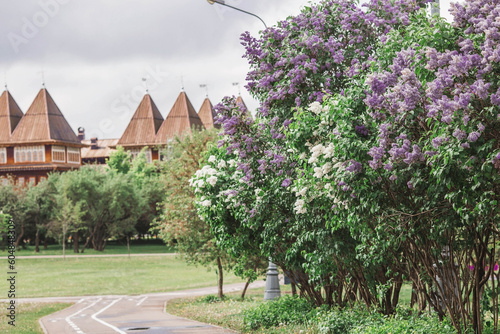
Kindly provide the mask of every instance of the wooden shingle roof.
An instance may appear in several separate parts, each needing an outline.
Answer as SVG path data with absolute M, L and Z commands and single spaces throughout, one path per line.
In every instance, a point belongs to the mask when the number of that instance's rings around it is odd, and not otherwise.
M 40 90 L 32 104 L 12 134 L 11 141 L 17 143 L 49 143 L 56 142 L 74 144 L 82 146 L 78 138 L 46 89 L 44 88 Z
M 205 98 L 199 111 L 198 114 L 202 122 L 206 129 L 209 129 L 214 127 L 216 128 L 220 128 L 220 124 L 214 124 L 215 112 L 212 104 L 208 97 L 206 98 Z
M 82 147 L 81 152 L 81 156 L 82 160 L 85 159 L 108 158 L 114 150 L 113 148 L 117 146 L 118 139 L 105 139 L 101 140 L 97 140 L 96 148 L 92 149 L 92 145 L 91 140 L 83 140 L 82 143 L 88 146 Z
M 156 105 L 149 94 L 146 94 L 143 98 L 131 120 L 124 133 L 118 142 L 118 145 L 125 146 L 150 145 L 155 145 L 156 135 L 164 120 Z
M 8 90 L 5 90 L 0 97 L 0 143 L 6 143 L 10 142 L 12 133 L 20 121 L 24 114 L 19 107 Z
M 193 127 L 199 130 L 205 128 L 200 118 L 193 107 L 185 92 L 181 92 L 167 117 L 158 131 L 156 138 L 156 144 L 166 144 L 168 140 L 181 135 L 187 132 L 190 133 Z
M 250 111 L 247 107 L 242 98 L 241 95 L 239 95 L 236 100 L 236 104 L 244 107 L 247 112 L 247 116 L 251 119 L 253 119 L 253 117 Z

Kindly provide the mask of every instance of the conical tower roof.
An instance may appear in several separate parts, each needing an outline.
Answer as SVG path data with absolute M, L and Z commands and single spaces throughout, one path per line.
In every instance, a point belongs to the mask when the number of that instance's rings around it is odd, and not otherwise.
M 220 124 L 214 124 L 214 120 L 216 115 L 212 104 L 208 97 L 206 97 L 203 102 L 198 114 L 205 128 L 209 129 L 213 127 L 220 128 Z
M 156 144 L 165 144 L 168 140 L 181 135 L 186 132 L 190 133 L 192 128 L 203 129 L 204 125 L 193 107 L 185 92 L 183 90 L 179 95 L 170 112 L 157 133 L 156 140 Z
M 0 143 L 6 143 L 10 142 L 12 133 L 22 118 L 24 114 L 19 107 L 8 90 L 5 90 L 0 97 Z
M 143 98 L 131 120 L 124 133 L 118 142 L 118 145 L 124 146 L 155 145 L 156 135 L 164 120 L 156 105 L 149 94 L 146 94 Z
M 13 132 L 11 139 L 12 142 L 21 143 L 51 142 L 73 143 L 81 145 L 79 140 L 48 92 L 44 87 L 39 92 L 32 104 Z
M 239 105 L 243 106 L 246 110 L 247 112 L 247 116 L 251 119 L 253 119 L 253 117 L 251 113 L 246 105 L 243 100 L 241 96 L 242 95 L 239 95 L 236 100 L 236 104 Z

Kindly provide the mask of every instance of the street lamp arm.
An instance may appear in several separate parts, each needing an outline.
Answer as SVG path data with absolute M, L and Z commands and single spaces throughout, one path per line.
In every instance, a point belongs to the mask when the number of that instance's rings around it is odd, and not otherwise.
M 217 0 L 206 0 L 211 4 L 212 4 L 216 3 L 233 9 L 247 14 L 255 17 L 259 19 L 264 25 L 267 30 L 267 26 L 263 20 L 258 16 L 257 15 L 241 9 L 227 4 L 223 1 Z

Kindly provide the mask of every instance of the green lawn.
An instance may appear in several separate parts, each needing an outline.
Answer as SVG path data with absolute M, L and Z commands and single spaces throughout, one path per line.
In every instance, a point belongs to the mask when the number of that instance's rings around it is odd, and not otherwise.
M 49 314 L 53 313 L 70 306 L 72 304 L 54 303 L 56 304 L 38 303 L 23 303 L 18 305 L 17 303 L 15 328 L 7 323 L 11 320 L 7 317 L 5 312 L 1 312 L 0 329 L 0 333 L 43 334 L 43 332 L 37 320 Z M 0 303 L 0 308 L 4 311 L 8 305 L 5 303 Z
M 176 299 L 168 302 L 166 308 L 167 312 L 175 315 L 231 329 L 241 333 L 264 334 L 307 333 L 318 333 L 319 331 L 315 325 L 308 324 L 296 325 L 286 325 L 270 328 L 261 328 L 257 330 L 250 331 L 246 331 L 243 325 L 243 311 L 249 309 L 257 307 L 264 302 L 264 288 L 249 289 L 244 301 L 240 301 L 240 292 L 225 294 L 226 299 L 222 302 L 207 303 L 205 297 L 193 297 Z M 400 305 L 409 306 L 411 297 L 411 284 L 404 284 L 401 291 L 400 300 Z M 291 294 L 291 285 L 280 285 L 281 294 Z
M 173 253 L 174 249 L 163 244 L 159 243 L 131 243 L 130 250 L 131 254 L 158 253 Z M 127 246 L 119 243 L 112 243 L 107 245 L 104 251 L 100 252 L 87 248 L 83 254 L 79 253 L 74 253 L 72 247 L 66 247 L 66 255 L 85 255 L 108 254 L 128 254 Z M 36 254 L 34 245 L 30 245 L 25 249 L 16 250 L 15 256 L 49 255 L 63 255 L 62 245 L 49 245 L 47 249 L 40 245 L 40 252 Z M 0 256 L 8 256 L 8 251 L 0 251 Z
M 179 316 L 231 329 L 241 333 L 247 333 L 243 325 L 243 311 L 249 309 L 254 308 L 264 302 L 264 288 L 248 289 L 244 302 L 240 300 L 241 292 L 238 292 L 225 294 L 226 299 L 222 302 L 208 303 L 204 301 L 205 297 L 193 297 L 177 299 L 168 302 L 166 308 L 166 312 Z M 269 334 L 302 333 L 317 333 L 317 331 L 311 331 L 307 324 L 302 325 L 292 325 L 275 328 L 259 329 L 250 333 Z M 280 285 L 281 295 L 291 294 L 290 285 Z
M 16 298 L 35 297 L 98 295 L 109 294 L 135 294 L 172 291 L 217 285 L 217 276 L 214 270 L 209 271 L 205 268 L 188 265 L 179 256 L 157 257 L 146 257 L 85 258 L 31 259 L 17 259 L 16 264 Z M 241 280 L 232 274 L 227 273 L 224 278 L 226 283 L 241 282 Z M 8 291 L 7 281 L 2 278 L 0 285 L 0 291 Z

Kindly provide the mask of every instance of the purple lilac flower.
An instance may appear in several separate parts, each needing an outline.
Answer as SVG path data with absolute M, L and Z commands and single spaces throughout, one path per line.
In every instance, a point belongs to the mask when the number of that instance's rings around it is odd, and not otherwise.
M 462 140 L 466 138 L 467 136 L 466 132 L 457 128 L 457 129 L 454 130 L 453 135 L 453 136 L 459 140 Z
M 346 168 L 347 171 L 353 173 L 358 173 L 362 171 L 362 167 L 361 163 L 358 162 L 354 160 L 350 160 L 351 164 Z
M 437 149 L 439 147 L 443 144 L 443 142 L 449 141 L 447 137 L 439 136 L 441 137 L 437 137 L 433 139 L 432 138 L 432 143 L 433 147 Z
M 414 189 L 414 187 L 411 181 L 408 181 L 407 184 L 408 188 L 412 190 Z
M 359 134 L 363 136 L 368 136 L 368 129 L 363 125 L 359 125 L 355 126 L 355 131 Z
M 281 185 L 282 187 L 286 187 L 290 186 L 291 182 L 291 180 L 287 178 L 287 179 L 284 180 Z
M 481 134 L 475 131 L 474 131 L 470 133 L 467 139 L 469 140 L 467 141 L 473 142 L 477 141 L 479 139 L 480 135 Z

